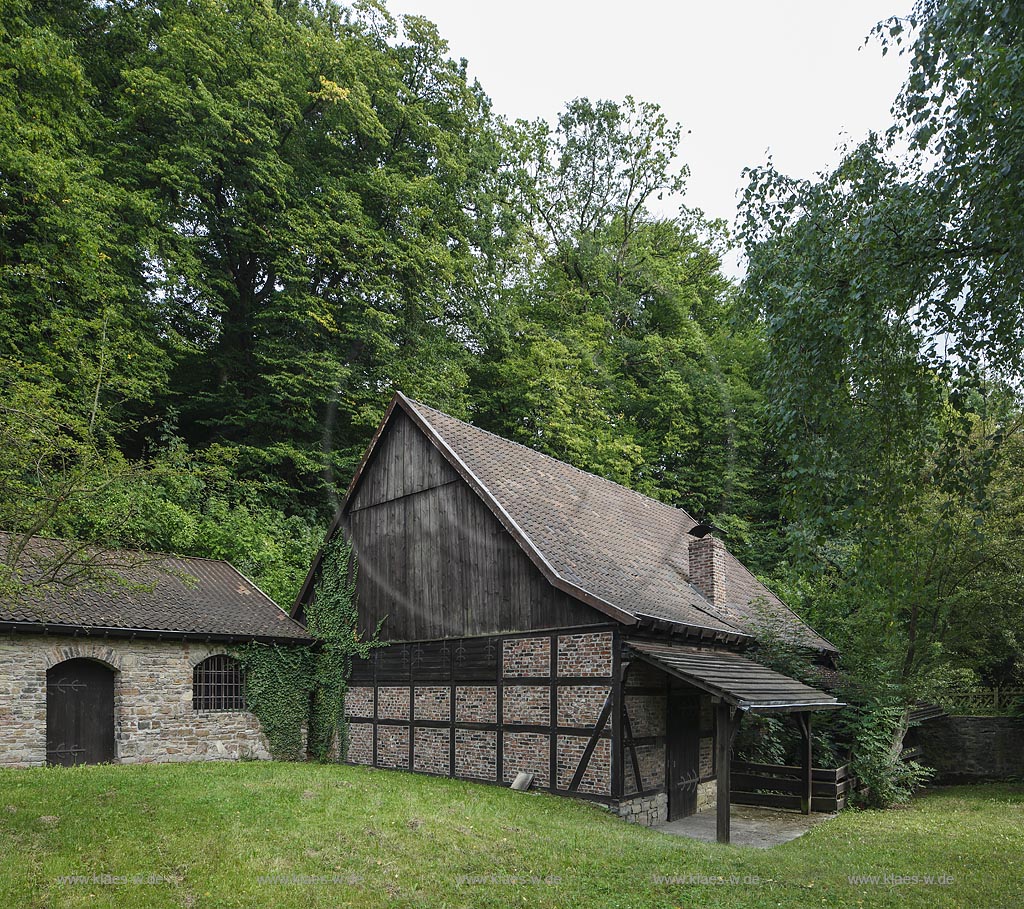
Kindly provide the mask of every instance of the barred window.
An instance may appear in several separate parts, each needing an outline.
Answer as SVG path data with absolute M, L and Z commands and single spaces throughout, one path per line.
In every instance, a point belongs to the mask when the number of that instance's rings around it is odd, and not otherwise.
M 209 657 L 195 666 L 193 672 L 193 710 L 245 710 L 244 683 L 244 674 L 238 661 L 224 654 Z

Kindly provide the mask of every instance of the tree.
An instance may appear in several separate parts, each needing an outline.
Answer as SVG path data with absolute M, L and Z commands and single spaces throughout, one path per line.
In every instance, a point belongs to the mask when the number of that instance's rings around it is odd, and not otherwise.
M 873 136 L 849 150 L 837 169 L 807 182 L 787 178 L 769 165 L 751 170 L 739 221 L 749 263 L 745 294 L 768 339 L 766 378 L 769 413 L 786 465 L 783 502 L 825 634 L 834 633 L 864 676 L 922 691 L 943 668 L 962 664 L 962 629 L 988 626 L 978 582 L 993 582 L 988 564 L 1003 564 L 1007 547 L 1020 544 L 994 506 L 1020 424 L 1020 273 L 1012 262 L 1020 204 L 1011 190 L 1017 153 L 1012 111 L 1022 84 L 1014 62 L 1022 51 L 1016 7 L 954 1 L 920 3 L 909 23 L 891 19 L 878 30 L 891 44 L 902 43 L 907 24 L 919 29 L 912 45 L 911 76 L 895 107 L 899 119 L 887 137 Z M 1020 603 L 1015 597 L 1002 616 L 1007 628 L 1017 628 Z
M 518 243 L 519 226 L 505 201 L 513 170 L 506 157 L 504 129 L 430 23 L 416 16 L 395 21 L 380 4 L 235 2 L 93 3 L 85 0 L 5 4 L 0 51 L 0 298 L 0 357 L 4 378 L 4 525 L 22 532 L 231 558 L 285 601 L 309 545 L 310 526 L 325 518 L 395 386 L 456 412 L 466 409 L 467 368 L 496 308 L 488 300 L 504 280 L 506 251 Z
M 525 184 L 522 205 L 530 214 L 535 254 L 526 275 L 504 295 L 512 315 L 508 332 L 492 337 L 474 373 L 475 417 L 491 429 L 594 472 L 715 519 L 732 530 L 741 544 L 751 542 L 750 525 L 771 523 L 771 516 L 754 502 L 764 456 L 758 425 L 759 396 L 752 386 L 758 355 L 757 338 L 733 322 L 734 292 L 719 268 L 725 229 L 684 208 L 676 218 L 659 217 L 650 209 L 656 198 L 676 196 L 683 191 L 686 169 L 675 160 L 682 129 L 669 123 L 656 105 L 627 100 L 620 104 L 579 99 L 568 104 L 554 130 L 543 124 L 520 124 L 520 148 L 532 180 Z
M 921 286 L 922 322 L 951 337 L 950 353 L 968 369 L 981 365 L 1005 377 L 1019 379 L 1024 362 L 1020 314 L 1024 277 L 1019 266 L 1024 234 L 1024 203 L 1019 188 L 1024 177 L 1024 8 L 1010 0 L 919 0 L 909 18 L 890 18 L 875 29 L 885 51 L 908 40 L 910 76 L 894 107 L 897 121 L 889 132 L 890 146 L 903 139 L 912 150 L 903 167 L 931 199 L 934 215 L 913 251 L 923 259 L 928 280 Z
M 350 471 L 394 386 L 459 412 L 465 409 L 467 364 L 491 311 L 485 304 L 501 280 L 506 247 L 515 244 L 518 227 L 505 208 L 505 148 L 500 128 L 480 87 L 469 80 L 429 21 L 411 15 L 395 21 L 380 4 L 272 3 L 268 0 L 107 4 L 55 0 L 20 8 L 14 32 L 46 37 L 9 46 L 26 58 L 5 70 L 5 79 L 51 67 L 37 82 L 53 126 L 40 164 L 26 155 L 28 128 L 41 135 L 38 111 L 10 104 L 7 113 L 26 128 L 9 132 L 12 159 L 34 167 L 20 182 L 29 188 L 52 169 L 52 193 L 31 195 L 10 219 L 48 242 L 68 229 L 55 221 L 55 196 L 83 207 L 68 214 L 83 254 L 64 258 L 79 285 L 55 282 L 87 314 L 132 321 L 135 362 L 174 369 L 157 398 L 137 387 L 126 412 L 141 425 L 121 440 L 134 454 L 143 454 L 169 407 L 177 410 L 180 432 L 192 448 L 231 449 L 240 477 L 278 476 L 280 506 L 325 507 L 333 475 Z M 34 277 L 56 253 L 12 230 L 9 257 L 36 257 L 13 271 L 25 298 L 10 323 L 10 333 L 63 316 Z

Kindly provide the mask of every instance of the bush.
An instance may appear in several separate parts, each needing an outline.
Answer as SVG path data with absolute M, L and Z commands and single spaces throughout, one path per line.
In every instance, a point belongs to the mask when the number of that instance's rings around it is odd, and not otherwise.
M 901 757 L 904 736 L 907 730 L 906 705 L 896 700 L 885 702 L 875 700 L 846 708 L 851 714 L 848 727 L 852 742 L 851 771 L 867 789 L 865 793 L 856 799 L 859 803 L 872 807 L 889 807 L 906 802 L 914 792 L 930 778 L 932 771 L 914 760 L 906 760 Z

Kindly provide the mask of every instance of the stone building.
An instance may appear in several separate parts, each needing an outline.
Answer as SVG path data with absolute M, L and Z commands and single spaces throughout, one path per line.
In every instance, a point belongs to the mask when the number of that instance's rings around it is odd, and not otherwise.
M 87 565 L 76 571 L 71 563 L 84 560 L 74 544 L 33 538 L 18 561 L 23 594 L 0 599 L 0 767 L 109 762 L 128 763 L 270 757 L 258 720 L 246 708 L 241 666 L 227 652 L 232 645 L 248 642 L 309 643 L 307 632 L 230 564 L 221 561 L 116 551 L 87 552 Z M 15 541 L 9 534 L 0 534 L 0 552 L 6 554 Z M 88 578 L 74 582 L 76 573 Z
M 771 632 L 807 649 L 827 668 L 836 652 L 737 561 L 711 527 L 674 508 L 516 444 L 396 394 L 364 457 L 329 534 L 344 533 L 356 553 L 358 609 L 363 631 L 380 630 L 388 644 L 354 667 L 347 704 L 350 762 L 505 784 L 525 771 L 538 789 L 602 802 L 632 820 L 652 824 L 716 805 L 720 838 L 728 840 L 729 756 L 738 718 L 746 712 L 796 713 L 804 736 L 806 805 L 811 805 L 810 711 L 839 707 L 834 697 L 768 669 L 750 658 L 760 633 Z M 291 614 L 300 623 L 320 575 L 317 556 Z

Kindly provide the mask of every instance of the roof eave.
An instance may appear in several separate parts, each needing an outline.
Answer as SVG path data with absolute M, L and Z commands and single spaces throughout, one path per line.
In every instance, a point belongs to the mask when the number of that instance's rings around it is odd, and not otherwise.
M 240 644 L 251 642 L 259 643 L 304 645 L 314 643 L 313 637 L 214 632 L 161 629 L 129 628 L 113 626 L 78 625 L 70 623 L 42 622 L 0 621 L 0 632 L 68 636 L 90 636 L 131 639 L 135 638 L 174 641 L 190 640 Z
M 737 630 L 729 630 L 676 621 L 644 613 L 637 613 L 637 630 L 666 631 L 671 634 L 677 633 L 691 636 L 694 632 L 702 639 L 707 638 L 724 643 L 731 643 L 743 645 L 753 643 L 756 639 L 750 634 Z
M 804 703 L 766 704 L 748 703 L 740 705 L 740 709 L 748 712 L 763 713 L 780 713 L 839 709 L 847 706 L 846 702 L 831 701 L 829 702 L 808 702 Z

